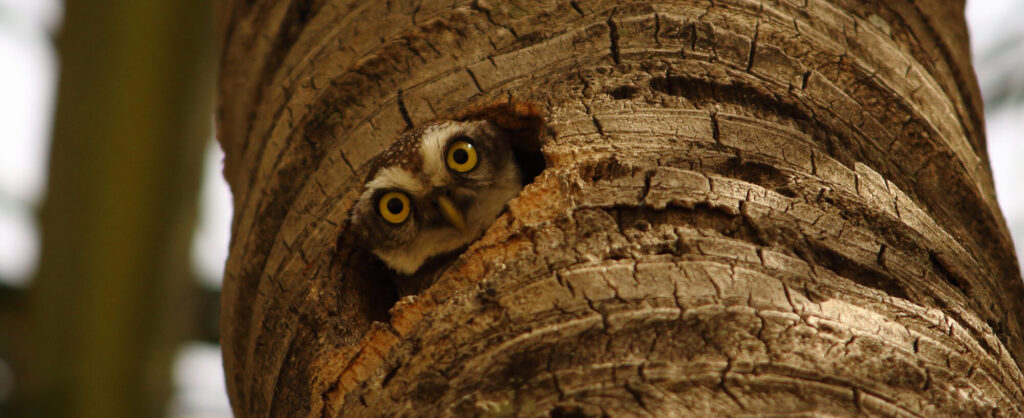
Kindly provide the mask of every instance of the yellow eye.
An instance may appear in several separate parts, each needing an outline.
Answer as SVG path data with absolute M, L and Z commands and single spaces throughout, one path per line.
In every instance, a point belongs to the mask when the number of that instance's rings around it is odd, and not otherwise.
M 466 139 L 457 139 L 451 143 L 446 154 L 446 164 L 450 169 L 460 173 L 468 172 L 476 167 L 478 160 L 477 152 L 473 144 Z
M 404 193 L 396 192 L 387 192 L 379 200 L 379 213 L 388 223 L 397 224 L 404 222 L 409 216 L 411 210 L 409 199 Z

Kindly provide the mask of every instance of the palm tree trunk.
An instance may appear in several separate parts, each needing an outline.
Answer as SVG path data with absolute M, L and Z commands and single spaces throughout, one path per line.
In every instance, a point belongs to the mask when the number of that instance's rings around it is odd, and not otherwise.
M 254 3 L 226 0 L 219 3 L 223 53 L 218 128 L 236 208 L 220 323 L 232 406 L 240 416 L 517 415 L 584 416 L 779 413 L 957 416 L 1024 414 L 1022 278 L 994 194 L 985 152 L 979 95 L 969 57 L 961 2 L 916 1 L 732 0 L 659 2 L 571 1 L 292 1 Z M 349 211 L 369 161 L 407 128 L 477 104 L 512 99 L 542 106 L 552 134 L 542 147 L 548 166 L 486 234 L 426 291 L 399 300 L 367 264 L 346 231 Z

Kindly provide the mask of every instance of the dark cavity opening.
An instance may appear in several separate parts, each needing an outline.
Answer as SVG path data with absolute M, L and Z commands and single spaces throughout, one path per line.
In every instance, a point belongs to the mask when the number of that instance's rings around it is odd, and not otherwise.
M 369 330 L 373 322 L 390 322 L 390 309 L 399 299 L 399 289 L 392 277 L 396 274 L 360 243 L 359 239 L 352 234 L 341 234 L 338 239 L 337 248 L 341 249 L 333 260 L 329 274 L 335 280 L 336 298 L 336 309 L 344 318 L 346 325 L 346 331 L 354 335 L 361 335 Z
M 513 148 L 513 157 L 521 169 L 523 177 L 523 184 L 524 186 L 533 182 L 546 168 L 546 160 L 538 145 L 537 147 L 532 149 L 524 148 Z

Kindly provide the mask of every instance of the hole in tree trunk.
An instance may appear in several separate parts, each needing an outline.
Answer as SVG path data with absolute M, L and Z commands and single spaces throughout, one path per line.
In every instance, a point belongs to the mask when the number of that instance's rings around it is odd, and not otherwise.
M 546 160 L 540 149 L 521 149 L 517 148 L 513 150 L 514 158 L 522 171 L 523 184 L 524 186 L 533 182 L 538 175 L 546 168 Z
M 420 294 L 437 281 L 439 277 L 455 264 L 461 254 L 479 237 L 459 248 L 449 252 L 431 256 L 412 274 L 402 274 L 389 267 L 374 254 L 367 242 L 353 234 L 345 234 L 338 239 L 338 255 L 334 271 L 340 279 L 339 287 L 338 308 L 348 325 L 354 325 L 352 332 L 359 334 L 365 332 L 373 322 L 390 322 L 390 310 L 398 301 L 407 296 Z M 541 148 L 546 136 L 550 136 L 548 128 L 542 124 L 543 119 L 536 115 L 532 115 L 538 122 L 525 128 L 517 127 L 508 131 L 513 137 L 512 157 L 521 171 L 523 187 L 531 183 L 547 168 L 547 162 Z

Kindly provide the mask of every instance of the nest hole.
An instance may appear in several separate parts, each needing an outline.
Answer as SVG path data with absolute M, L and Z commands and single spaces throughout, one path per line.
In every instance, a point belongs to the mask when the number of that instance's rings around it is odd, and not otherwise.
M 430 258 L 412 275 L 403 275 L 392 270 L 355 237 L 343 235 L 338 238 L 339 253 L 335 265 L 335 277 L 340 277 L 338 309 L 355 332 L 367 331 L 373 322 L 387 323 L 391 320 L 390 311 L 398 301 L 407 296 L 421 294 L 452 266 L 471 243 L 452 252 L 436 255 Z M 514 144 L 512 156 L 521 170 L 523 186 L 530 184 L 547 168 L 547 159 L 541 150 L 542 140 Z
M 531 149 L 521 148 L 515 148 L 513 151 L 513 157 L 521 169 L 523 176 L 523 185 L 524 187 L 534 181 L 547 167 L 547 162 L 539 147 Z

